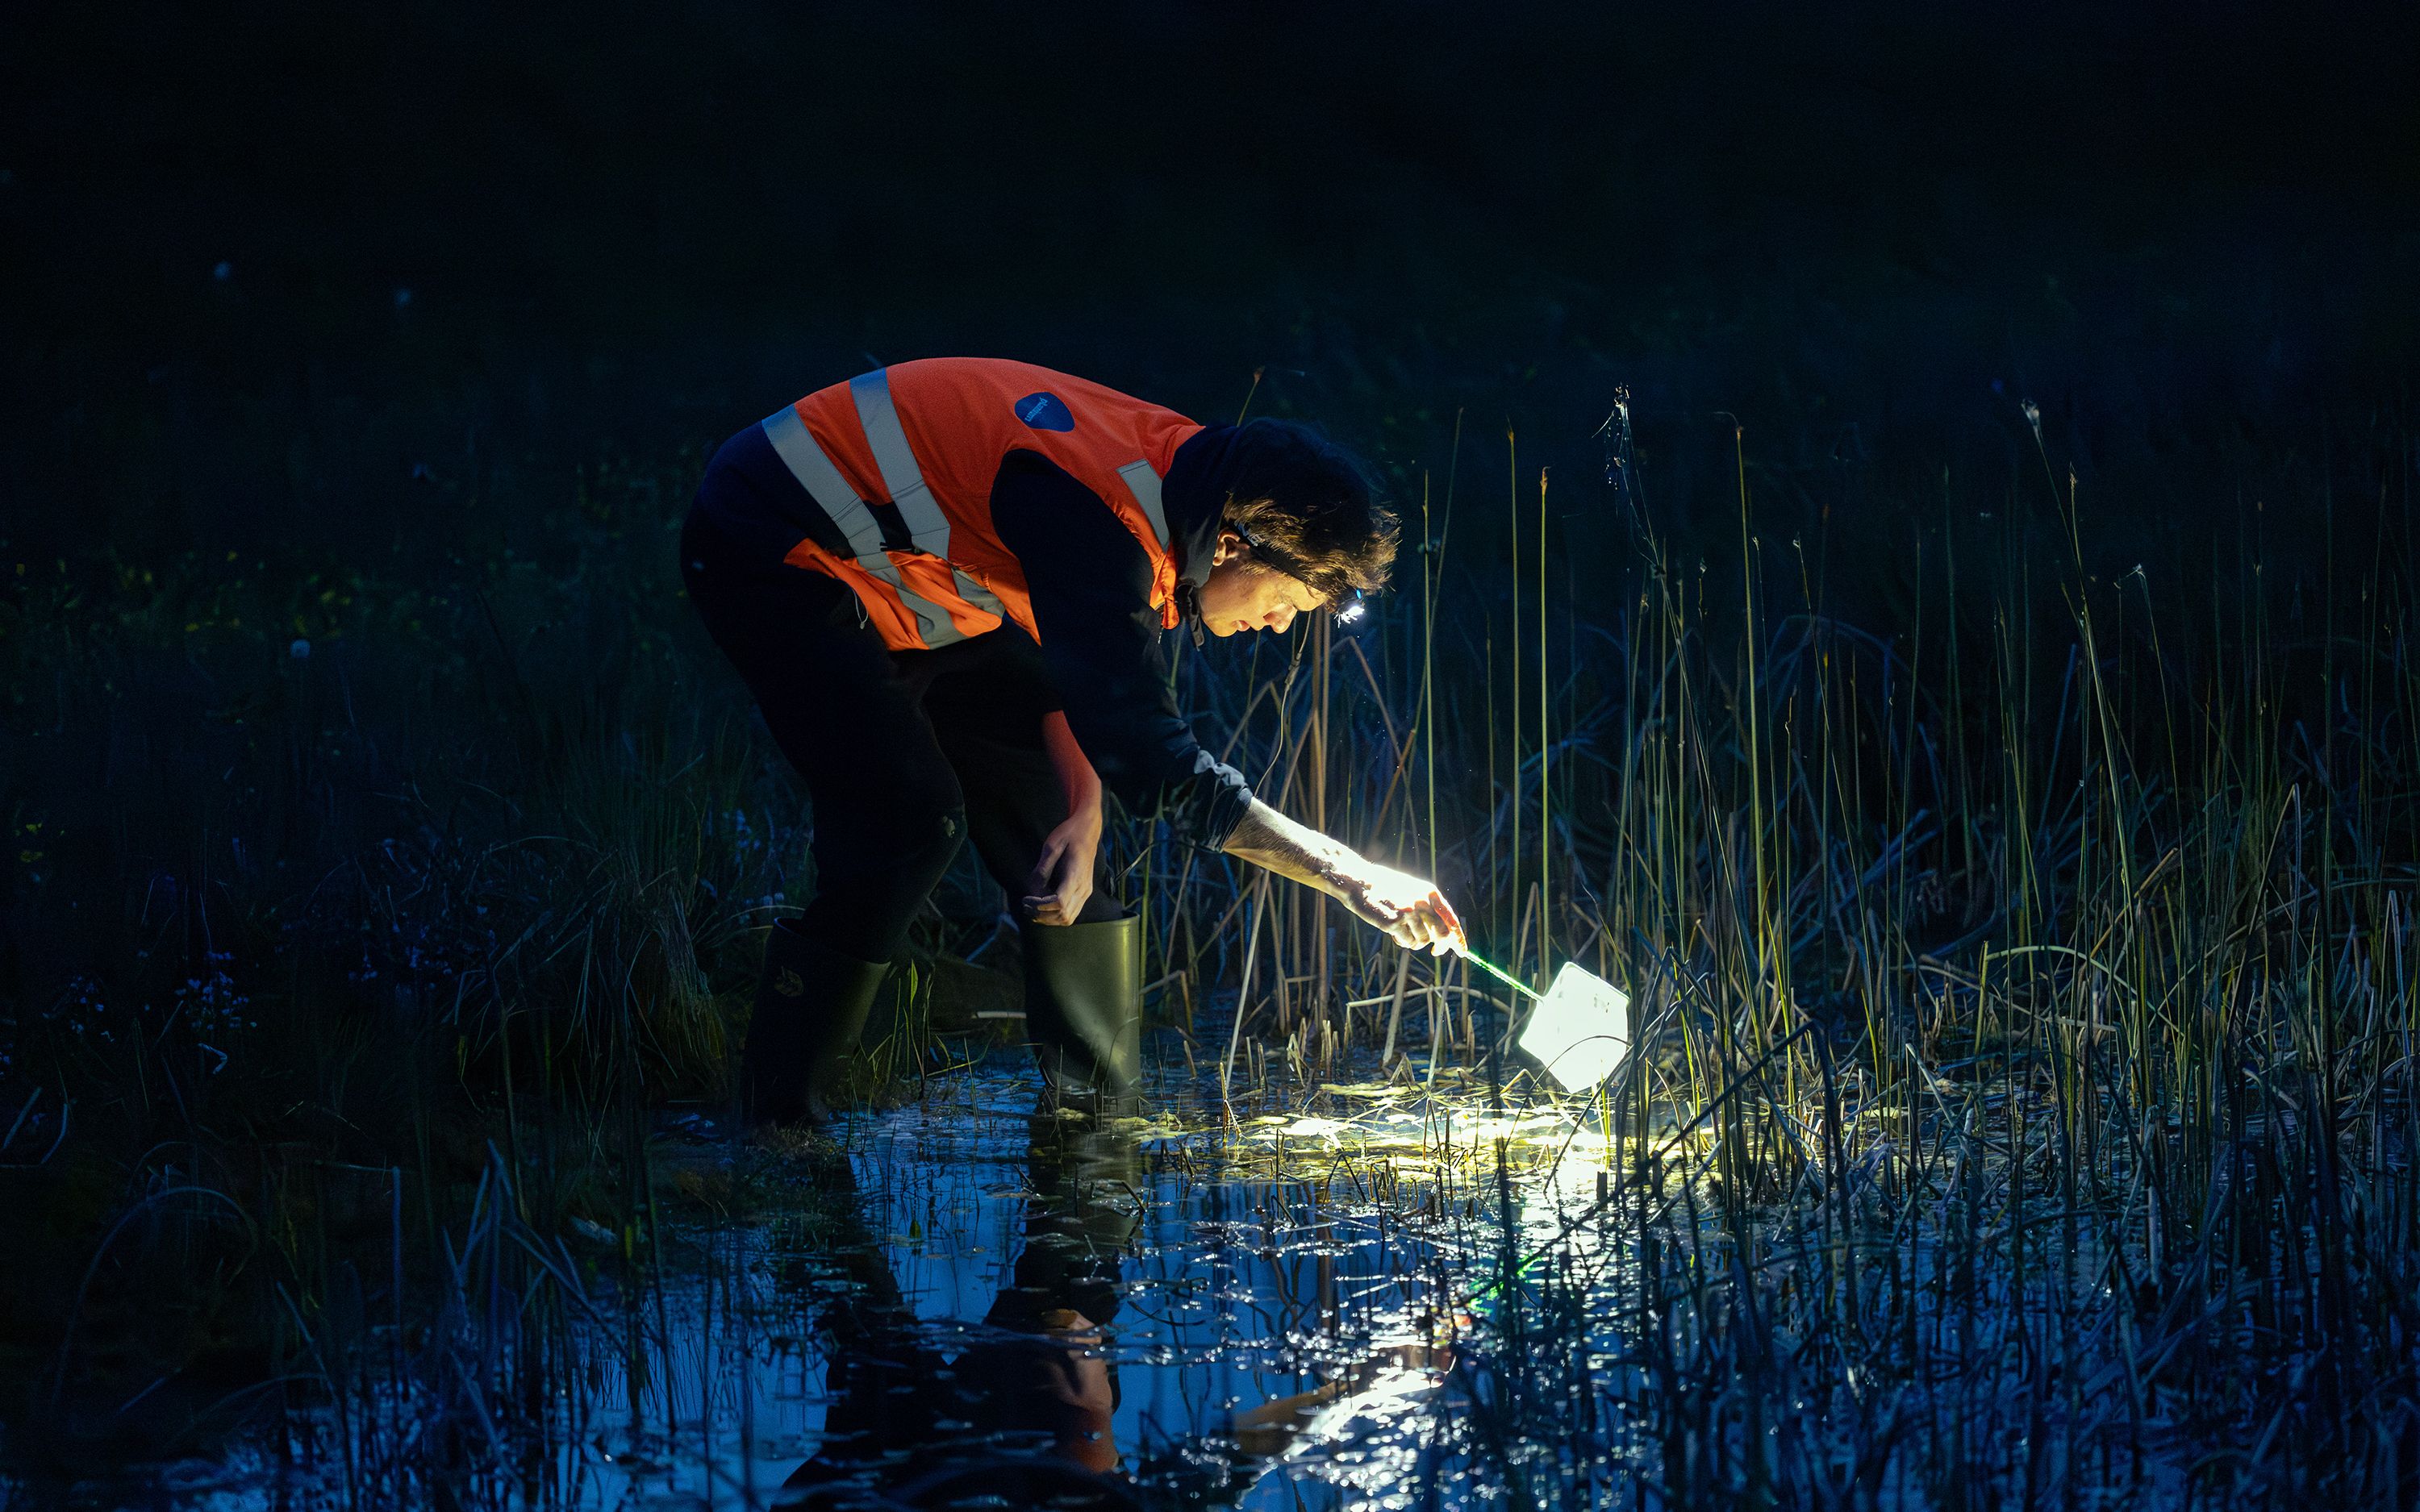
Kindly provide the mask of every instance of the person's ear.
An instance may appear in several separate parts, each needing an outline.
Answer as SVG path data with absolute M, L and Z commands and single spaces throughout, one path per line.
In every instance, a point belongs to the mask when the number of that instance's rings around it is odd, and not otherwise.
M 1240 534 L 1233 529 L 1222 528 L 1218 532 L 1214 548 L 1213 565 L 1220 565 L 1243 556 L 1247 549 Z

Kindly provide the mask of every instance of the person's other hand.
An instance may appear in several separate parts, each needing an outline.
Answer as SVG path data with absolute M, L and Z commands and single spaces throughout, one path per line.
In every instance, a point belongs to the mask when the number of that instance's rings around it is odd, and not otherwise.
M 1426 949 L 1437 956 L 1467 949 L 1466 936 L 1455 911 L 1432 882 L 1362 859 L 1348 872 L 1335 878 L 1341 899 L 1360 918 L 1382 930 L 1405 949 Z
M 995 1355 L 1000 1383 L 1008 1392 L 1025 1397 L 1026 1412 L 1010 1414 L 1010 1422 L 1046 1427 L 1054 1438 L 1053 1452 L 1097 1475 L 1115 1471 L 1121 1458 L 1114 1439 L 1115 1391 L 1101 1327 L 1075 1309 L 1056 1308 L 1039 1316 L 1043 1333 L 1031 1343 Z
M 1042 852 L 1029 878 L 1023 906 L 1028 919 L 1052 927 L 1075 924 L 1093 890 L 1095 859 L 1103 827 L 1100 810 L 1096 807 L 1072 814 L 1046 838 Z

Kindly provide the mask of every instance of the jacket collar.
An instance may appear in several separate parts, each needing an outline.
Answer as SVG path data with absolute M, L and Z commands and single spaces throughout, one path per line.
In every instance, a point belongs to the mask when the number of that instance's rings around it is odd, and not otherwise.
M 1218 532 L 1237 467 L 1233 454 L 1233 425 L 1215 424 L 1205 426 L 1179 446 L 1162 485 L 1162 501 L 1171 535 L 1170 548 L 1189 617 L 1192 594 L 1205 583 L 1211 570 Z

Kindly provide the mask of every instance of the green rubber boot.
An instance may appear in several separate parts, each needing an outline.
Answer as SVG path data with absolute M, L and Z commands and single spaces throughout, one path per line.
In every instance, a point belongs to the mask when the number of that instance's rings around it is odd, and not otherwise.
M 743 1052 L 741 1071 L 741 1114 L 745 1125 L 825 1125 L 832 1119 L 832 1102 L 858 1044 L 889 964 L 861 962 L 830 949 L 797 932 L 786 921 L 776 924 L 768 938 L 764 964 Z
M 1029 923 L 1020 930 L 1025 957 L 1027 1030 L 1052 1098 L 1061 1105 L 1095 1113 L 1131 1108 L 1140 1079 L 1140 918 L 1134 915 L 1118 920 L 1057 927 Z

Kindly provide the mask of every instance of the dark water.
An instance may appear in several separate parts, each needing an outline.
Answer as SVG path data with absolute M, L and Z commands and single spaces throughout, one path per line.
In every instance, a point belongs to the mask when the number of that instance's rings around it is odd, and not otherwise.
M 1505 1248 L 1593 1256 L 1597 1236 L 1565 1221 L 1591 1198 L 1604 1147 L 1550 1111 L 1491 1110 L 1483 1089 L 1362 1085 L 1239 1103 L 1230 1122 L 1203 1087 L 1171 1089 L 1154 1118 L 1095 1122 L 1035 1116 L 1037 1083 L 1001 1057 L 916 1106 L 855 1119 L 833 1148 L 735 1158 L 827 1195 L 810 1213 L 668 1231 L 666 1280 L 626 1295 L 592 1281 L 543 1337 L 524 1324 L 520 1350 L 543 1358 L 544 1404 L 466 1403 L 417 1367 L 411 1389 L 376 1391 L 240 1443 L 230 1453 L 80 1489 L 82 1504 L 227 1508 L 391 1504 L 429 1494 L 427 1481 L 385 1477 L 444 1420 L 480 1469 L 455 1483 L 473 1504 L 581 1507 L 1224 1505 L 1291 1508 L 1490 1504 L 1498 1476 L 1475 1469 L 1466 1427 L 1471 1351 Z M 728 1172 L 730 1150 L 666 1146 L 662 1179 Z

